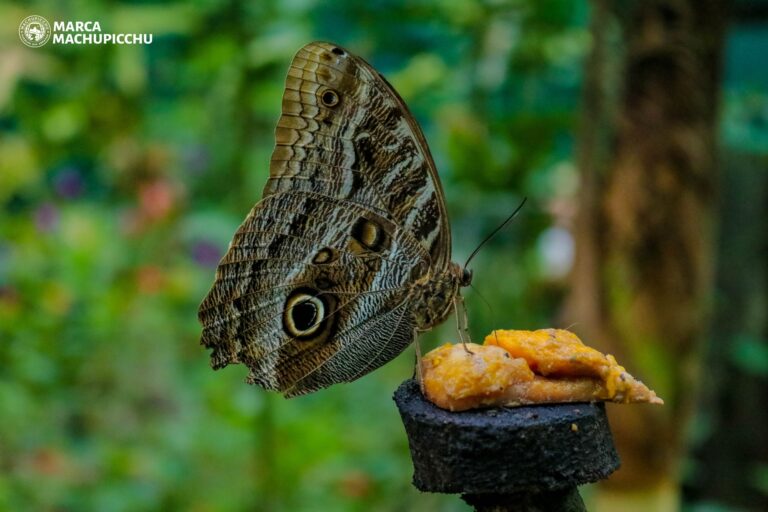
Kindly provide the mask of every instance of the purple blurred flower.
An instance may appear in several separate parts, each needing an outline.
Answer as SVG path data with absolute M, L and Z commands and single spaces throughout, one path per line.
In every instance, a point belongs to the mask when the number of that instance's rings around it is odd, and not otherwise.
M 83 179 L 77 168 L 71 167 L 67 167 L 59 172 L 55 177 L 53 181 L 54 188 L 58 195 L 67 199 L 74 199 L 78 197 L 83 193 L 84 185 Z
M 209 267 L 215 267 L 218 263 L 222 256 L 221 250 L 214 244 L 208 241 L 197 241 L 192 247 L 191 251 L 193 260 L 202 266 Z
M 40 205 L 34 213 L 35 224 L 39 232 L 50 232 L 54 230 L 59 220 L 59 212 L 54 204 L 46 202 Z

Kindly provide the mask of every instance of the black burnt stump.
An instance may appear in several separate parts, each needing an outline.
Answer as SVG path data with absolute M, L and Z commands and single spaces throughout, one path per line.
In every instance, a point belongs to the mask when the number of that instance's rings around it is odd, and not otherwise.
M 544 405 L 451 412 L 439 408 L 424 398 L 416 381 L 408 380 L 399 387 L 394 396 L 407 433 L 414 467 L 413 485 L 422 492 L 461 493 L 466 501 L 480 510 L 578 511 L 585 509 L 575 486 L 604 479 L 619 467 L 619 460 L 615 450 L 603 403 L 583 403 Z

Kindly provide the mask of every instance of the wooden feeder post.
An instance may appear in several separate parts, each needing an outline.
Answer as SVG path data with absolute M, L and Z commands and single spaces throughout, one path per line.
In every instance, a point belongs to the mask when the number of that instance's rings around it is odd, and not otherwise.
M 586 511 L 576 486 L 605 478 L 619 467 L 619 460 L 614 446 L 603 403 L 548 404 L 544 405 L 451 412 L 439 408 L 424 398 L 416 382 L 408 379 L 393 395 L 407 432 L 414 469 L 413 484 L 419 491 L 462 494 L 462 499 L 479 511 L 562 512 Z

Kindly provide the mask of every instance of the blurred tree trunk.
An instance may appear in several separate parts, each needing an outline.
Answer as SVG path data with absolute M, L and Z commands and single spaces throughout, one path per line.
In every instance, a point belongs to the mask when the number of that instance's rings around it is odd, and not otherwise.
M 707 378 L 704 383 L 704 399 L 697 416 L 697 428 L 693 433 L 695 443 L 692 462 L 686 474 L 685 501 L 691 503 L 720 503 L 746 510 L 768 510 L 768 414 L 768 312 L 765 307 L 768 302 L 768 181 L 768 157 L 731 152 L 723 160 L 727 172 L 722 181 L 721 193 L 723 208 L 719 238 L 716 286 L 718 299 L 707 357 Z
M 632 493 L 639 510 L 668 510 L 677 508 L 679 463 L 685 426 L 692 410 L 696 370 L 711 292 L 717 108 L 719 96 L 721 50 L 725 20 L 725 0 L 592 0 L 593 51 L 586 68 L 583 115 L 578 155 L 582 181 L 572 288 L 564 314 L 583 338 L 612 354 L 659 393 L 667 402 L 663 407 L 621 406 L 610 408 L 612 426 L 623 467 L 607 482 L 613 497 Z M 614 502 L 605 509 L 631 510 Z

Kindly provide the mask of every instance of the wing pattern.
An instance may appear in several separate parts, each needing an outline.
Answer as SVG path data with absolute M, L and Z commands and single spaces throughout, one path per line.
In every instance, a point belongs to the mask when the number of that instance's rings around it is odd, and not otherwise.
M 211 359 L 214 369 L 240 362 L 250 367 L 249 382 L 293 396 L 307 393 L 334 383 L 353 380 L 391 360 L 413 341 L 416 332 L 414 283 L 445 273 L 450 257 L 450 237 L 441 186 L 422 133 L 397 93 L 368 63 L 329 43 L 310 43 L 297 53 L 290 66 L 268 179 L 261 201 L 255 205 L 236 233 L 217 270 L 215 283 L 199 308 L 199 317 L 203 325 L 202 343 L 212 349 Z

